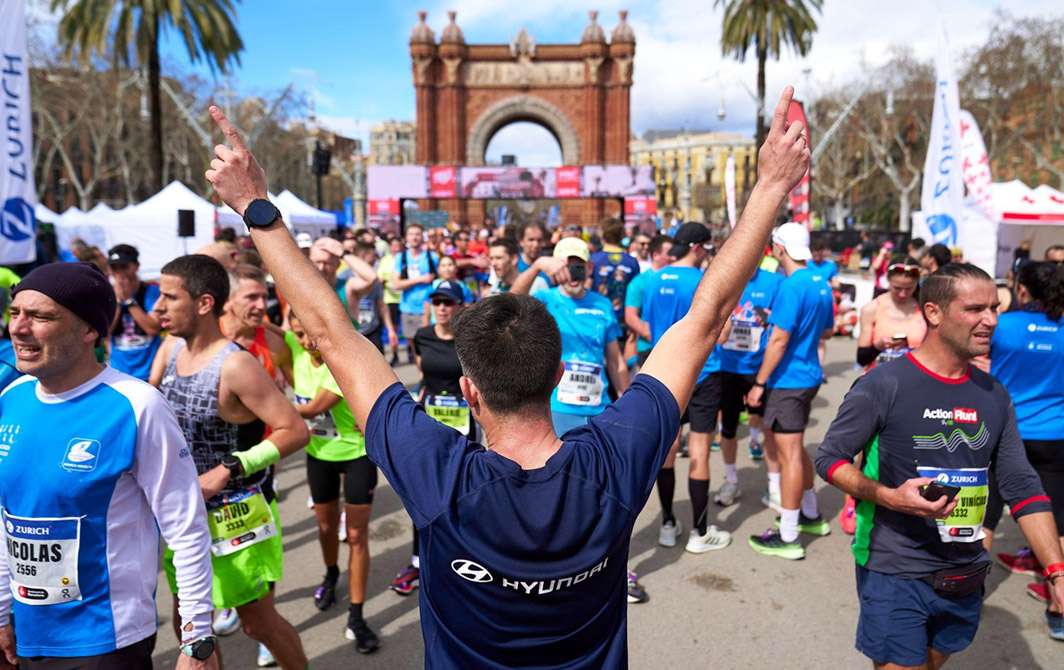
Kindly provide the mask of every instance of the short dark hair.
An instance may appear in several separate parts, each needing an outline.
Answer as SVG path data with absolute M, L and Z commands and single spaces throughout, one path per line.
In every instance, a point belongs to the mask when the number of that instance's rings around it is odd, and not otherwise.
M 412 228 L 416 228 L 424 232 L 425 228 L 422 224 L 415 222 L 411 222 L 406 225 L 404 229 L 404 234 Z
M 620 244 L 624 236 L 624 223 L 619 219 L 614 217 L 603 219 L 600 223 L 601 236 L 605 243 L 616 245 Z
M 236 231 L 232 228 L 222 228 L 215 237 L 216 242 L 224 241 L 227 242 L 234 243 L 236 238 Z
M 209 295 L 214 299 L 213 312 L 215 316 L 221 316 L 230 292 L 230 282 L 228 273 L 218 261 L 211 257 L 198 254 L 193 254 L 176 258 L 165 265 L 160 274 L 180 277 L 184 287 L 195 300 L 204 295 Z
M 816 237 L 811 240 L 810 247 L 811 251 L 824 251 L 828 249 L 826 241 L 821 237 Z
M 1064 307 L 1064 268 L 1050 262 L 1031 262 L 1022 267 L 1019 271 L 1017 277 L 1017 283 L 1025 287 L 1031 295 L 1034 300 L 1040 303 L 1048 318 L 1054 321 L 1060 321 Z
M 1047 261 L 1051 252 L 1060 251 L 1064 251 L 1064 245 L 1059 244 L 1055 244 L 1048 247 L 1045 252 L 1044 257 Z
M 522 240 L 525 234 L 526 230 L 533 227 L 539 229 L 545 238 L 549 235 L 545 225 L 537 219 L 529 219 L 521 222 L 517 227 L 516 236 L 519 241 Z
M 919 237 L 910 239 L 909 245 L 914 251 L 918 251 L 922 249 L 927 245 L 924 239 Z
M 549 402 L 555 383 L 558 365 L 561 357 L 561 337 L 555 320 L 541 301 L 524 294 L 504 293 L 473 304 L 463 310 L 452 320 L 455 348 L 464 373 L 476 386 L 483 396 L 485 405 L 495 414 L 517 414 L 529 408 Z
M 360 240 L 356 242 L 355 251 L 356 254 L 360 254 L 364 252 L 371 251 L 376 252 L 376 248 L 374 244 L 366 242 Z
M 952 258 L 952 253 L 948 247 L 942 244 L 934 244 L 929 249 L 927 253 L 937 264 L 941 268 L 951 263 Z
M 652 255 L 660 252 L 666 243 L 672 243 L 673 239 L 667 235 L 663 234 L 655 234 L 650 240 L 648 247 L 648 253 Z
M 520 251 L 516 242 L 514 242 L 511 238 L 505 237 L 493 239 L 489 245 L 489 249 L 495 247 L 502 247 L 506 249 L 507 253 L 511 256 L 515 256 L 519 255 Z
M 993 279 L 982 269 L 970 263 L 948 263 L 926 278 L 920 286 L 920 307 L 925 319 L 927 318 L 925 306 L 930 303 L 937 305 L 945 310 L 957 297 L 957 284 L 960 279 L 974 279 L 993 283 Z

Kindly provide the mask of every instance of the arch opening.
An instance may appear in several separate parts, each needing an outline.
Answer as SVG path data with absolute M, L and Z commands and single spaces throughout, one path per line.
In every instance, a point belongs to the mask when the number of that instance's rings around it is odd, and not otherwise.
M 563 165 L 563 159 L 561 143 L 551 129 L 535 120 L 517 120 L 508 122 L 497 129 L 488 141 L 483 160 L 484 165 L 502 165 L 505 157 L 511 157 L 514 165 L 525 167 L 559 167 Z

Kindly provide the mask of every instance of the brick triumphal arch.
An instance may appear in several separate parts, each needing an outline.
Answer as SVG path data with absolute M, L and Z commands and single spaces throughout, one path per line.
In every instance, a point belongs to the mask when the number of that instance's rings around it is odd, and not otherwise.
M 608 39 L 594 12 L 578 44 L 539 44 L 523 29 L 506 44 L 467 44 L 452 11 L 438 43 L 422 12 L 409 40 L 417 107 L 417 162 L 424 165 L 483 166 L 486 148 L 493 135 L 505 125 L 520 121 L 536 122 L 553 134 L 561 148 L 563 165 L 571 166 L 629 163 L 630 99 L 635 43 L 633 31 L 626 21 L 627 11 L 620 11 L 620 21 Z M 563 222 L 589 223 L 618 210 L 617 202 L 597 200 L 562 200 Z M 448 210 L 459 220 L 472 223 L 484 220 L 485 206 L 481 200 L 437 200 L 422 201 L 422 207 Z

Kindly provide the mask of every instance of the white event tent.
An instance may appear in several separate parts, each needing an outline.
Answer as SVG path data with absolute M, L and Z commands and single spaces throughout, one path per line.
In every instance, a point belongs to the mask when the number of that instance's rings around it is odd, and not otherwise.
M 335 230 L 337 226 L 337 220 L 334 214 L 320 210 L 302 200 L 290 191 L 286 189 L 273 199 L 277 205 L 279 209 L 286 210 L 290 217 L 290 224 L 295 232 L 308 232 L 315 238 L 323 236 Z
M 57 239 L 57 243 L 60 249 L 69 249 L 71 240 L 75 237 L 81 238 L 90 246 L 97 246 L 106 252 L 107 247 L 107 239 L 103 224 L 88 213 L 75 206 L 55 216 L 53 223 Z
M 1046 248 L 1054 244 L 1064 244 L 1064 193 L 1047 185 L 1041 185 L 1032 189 L 1016 179 L 1009 182 L 995 183 L 990 186 L 998 222 L 997 249 L 997 276 L 1006 276 L 1013 259 L 1013 250 L 1018 247 L 1021 241 L 1027 240 L 1031 242 L 1031 259 L 1042 259 Z

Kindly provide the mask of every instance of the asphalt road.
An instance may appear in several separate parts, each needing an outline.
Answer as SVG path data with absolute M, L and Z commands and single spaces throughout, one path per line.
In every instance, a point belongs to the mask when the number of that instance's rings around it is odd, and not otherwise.
M 794 562 L 758 555 L 747 546 L 747 538 L 773 525 L 774 514 L 758 502 L 766 487 L 763 467 L 745 455 L 746 428 L 740 428 L 739 474 L 743 495 L 735 505 L 725 509 L 711 504 L 711 522 L 734 533 L 731 547 L 699 556 L 683 552 L 683 542 L 669 550 L 656 544 L 660 512 L 656 491 L 639 517 L 632 540 L 630 563 L 651 596 L 649 603 L 629 606 L 630 667 L 683 669 L 804 668 L 868 668 L 872 664 L 854 649 L 857 608 L 850 540 L 837 526 L 843 494 L 817 479 L 821 509 L 832 521 L 832 535 L 805 541 L 808 558 Z M 308 494 L 303 458 L 295 455 L 282 464 L 279 478 L 285 552 L 285 575 L 276 592 L 279 611 L 298 629 L 313 669 L 384 668 L 395 670 L 423 668 L 423 654 L 417 596 L 401 597 L 386 588 L 395 574 L 409 562 L 411 525 L 396 495 L 382 477 L 376 495 L 371 526 L 372 569 L 365 615 L 383 640 L 379 651 L 362 657 L 343 636 L 346 619 L 346 569 L 340 583 L 345 598 L 328 612 L 318 612 L 311 598 L 324 573 L 313 514 L 306 506 Z M 1029 577 L 1008 574 L 999 565 L 991 572 L 980 631 L 973 645 L 946 666 L 974 670 L 1021 670 L 1064 667 L 1064 644 L 1048 638 L 1041 605 L 1024 594 Z M 838 338 L 828 343 L 827 379 L 815 403 L 805 445 L 813 454 L 853 379 L 854 341 Z M 171 599 L 164 579 L 160 579 L 158 594 L 160 630 L 155 660 L 158 668 L 172 667 L 178 652 L 170 627 Z M 257 645 L 240 631 L 222 641 L 226 668 L 254 668 Z M 687 461 L 678 459 L 675 512 L 688 529 L 691 515 L 685 484 Z M 1017 526 L 1006 516 L 1000 527 L 996 550 L 1014 552 L 1025 544 Z M 711 488 L 714 493 L 724 479 L 719 452 L 711 458 Z M 411 365 L 399 369 L 403 382 L 412 383 L 417 373 Z M 341 548 L 341 567 L 346 565 L 345 549 Z

